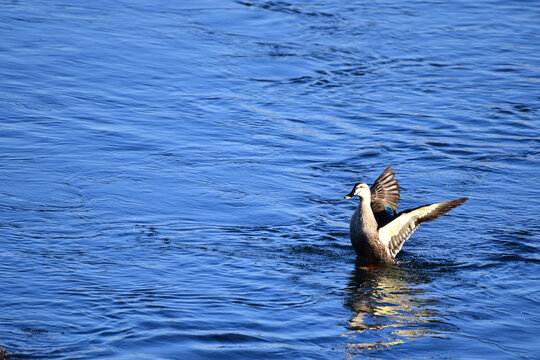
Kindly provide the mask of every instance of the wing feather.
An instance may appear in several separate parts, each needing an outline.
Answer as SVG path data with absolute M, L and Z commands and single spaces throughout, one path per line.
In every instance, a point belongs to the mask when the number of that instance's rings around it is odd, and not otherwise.
M 391 166 L 388 166 L 381 174 L 376 180 L 373 184 L 371 188 L 371 193 L 372 201 L 380 201 L 384 204 L 391 206 L 395 210 L 397 210 L 399 199 L 400 194 L 398 182 L 395 178 L 394 180 L 395 173 Z
M 404 243 L 418 227 L 421 223 L 433 220 L 437 218 L 465 202 L 469 198 L 461 198 L 459 199 L 426 205 L 410 210 L 406 210 L 400 214 L 392 221 L 383 227 L 379 229 L 379 238 L 388 250 L 390 256 L 393 258 L 399 253 Z

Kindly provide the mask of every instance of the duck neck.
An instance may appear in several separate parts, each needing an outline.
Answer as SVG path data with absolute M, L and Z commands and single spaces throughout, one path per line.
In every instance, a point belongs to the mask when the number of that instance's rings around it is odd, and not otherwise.
M 361 210 L 361 218 L 362 226 L 364 233 L 377 233 L 377 223 L 371 208 L 371 203 L 369 198 L 361 199 L 361 203 L 359 206 Z

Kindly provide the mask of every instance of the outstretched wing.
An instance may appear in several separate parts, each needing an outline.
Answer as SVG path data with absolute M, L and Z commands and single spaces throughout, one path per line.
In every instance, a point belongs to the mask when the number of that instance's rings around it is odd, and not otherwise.
M 459 199 L 422 206 L 415 209 L 404 211 L 392 221 L 383 227 L 379 229 L 379 238 L 387 248 L 391 257 L 394 258 L 401 249 L 404 243 L 418 227 L 421 223 L 433 220 L 465 202 L 469 198 L 461 198 Z
M 395 210 L 397 210 L 400 195 L 398 181 L 394 178 L 395 172 L 389 165 L 383 172 L 376 180 L 373 184 L 371 188 L 371 192 L 372 202 L 380 202 L 387 205 L 391 206 Z

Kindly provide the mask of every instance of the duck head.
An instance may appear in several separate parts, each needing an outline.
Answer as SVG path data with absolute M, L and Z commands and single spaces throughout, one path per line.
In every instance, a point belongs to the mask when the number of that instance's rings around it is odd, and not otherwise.
M 370 199 L 371 195 L 370 189 L 368 185 L 366 183 L 360 182 L 356 183 L 352 190 L 349 194 L 345 196 L 345 199 L 349 199 L 353 197 L 354 196 L 358 196 L 362 199 Z

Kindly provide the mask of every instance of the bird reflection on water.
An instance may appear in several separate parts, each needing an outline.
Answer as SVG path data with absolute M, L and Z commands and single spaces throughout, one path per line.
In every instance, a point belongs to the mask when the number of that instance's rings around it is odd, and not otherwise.
M 352 356 L 366 350 L 382 350 L 427 336 L 437 336 L 432 323 L 440 323 L 436 312 L 428 307 L 431 303 L 431 308 L 435 307 L 432 300 L 426 298 L 424 292 L 418 285 L 429 282 L 429 278 L 410 269 L 405 270 L 395 267 L 386 267 L 378 269 L 367 269 L 357 263 L 346 288 L 345 306 L 353 312 L 348 324 L 347 339 L 347 350 Z

